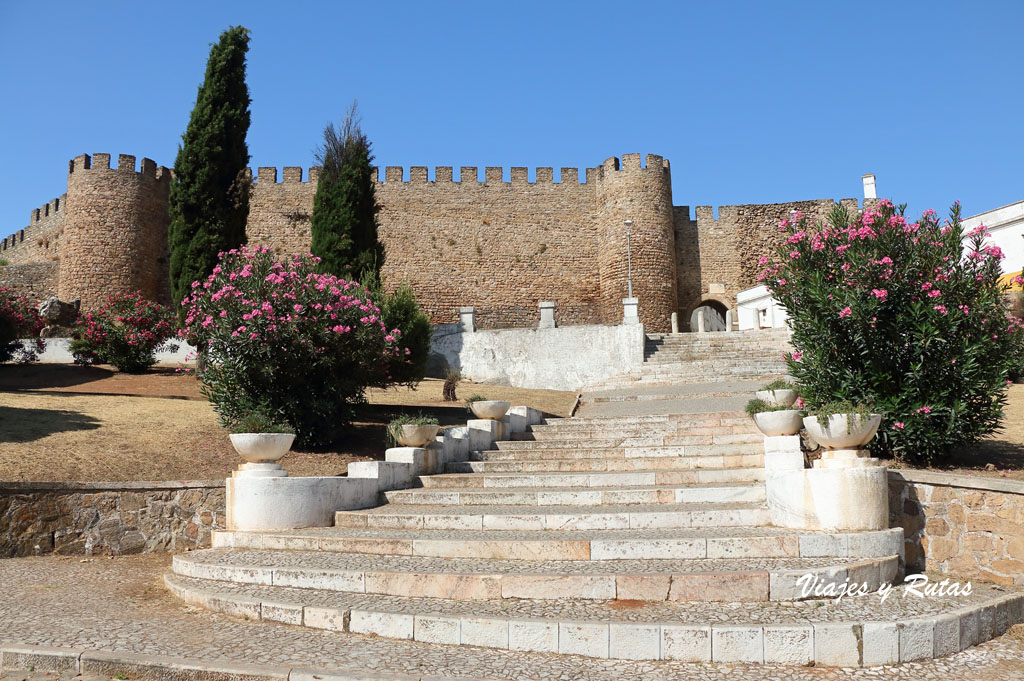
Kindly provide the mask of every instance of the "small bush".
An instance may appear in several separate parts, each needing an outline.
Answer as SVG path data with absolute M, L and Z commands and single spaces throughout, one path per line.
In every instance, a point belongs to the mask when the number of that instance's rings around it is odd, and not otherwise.
M 398 446 L 398 436 L 403 425 L 426 426 L 439 426 L 439 422 L 437 418 L 421 414 L 415 415 L 403 414 L 391 420 L 387 427 L 387 438 L 389 447 Z
M 886 201 L 855 216 L 838 205 L 824 222 L 813 222 L 799 213 L 781 223 L 782 238 L 762 278 L 788 312 L 795 352 L 787 356 L 790 373 L 801 386 L 804 400 L 820 409 L 836 400 L 872 405 L 884 419 L 871 445 L 872 454 L 928 463 L 999 428 L 1016 334 L 1021 332 L 1019 322 L 1008 317 L 1002 295 L 1007 287 L 1000 284 L 1002 251 L 983 242 L 987 235 L 982 227 L 965 236 L 958 203 L 951 208 L 949 220 L 941 222 L 934 211 L 928 211 L 916 222 L 907 221 L 901 209 Z
M 295 434 L 294 428 L 271 415 L 269 411 L 260 409 L 249 413 L 239 419 L 231 428 L 231 432 L 236 434 L 243 433 L 268 433 Z
M 456 389 L 462 378 L 458 369 L 451 367 L 447 371 L 443 386 L 443 397 L 444 401 L 451 402 L 457 401 Z
M 262 406 L 294 427 L 300 447 L 321 446 L 336 442 L 352 419 L 355 407 L 363 401 L 366 387 L 387 387 L 393 363 L 407 356 L 399 343 L 399 330 L 388 330 L 381 318 L 381 312 L 359 284 L 314 271 L 319 260 L 309 255 L 297 255 L 278 261 L 271 250 L 260 246 L 221 253 L 220 261 L 206 281 L 193 283 L 192 294 L 184 299 L 186 325 L 180 334 L 197 348 L 203 359 L 197 372 L 205 396 L 210 400 L 223 425 L 231 426 L 253 410 Z
M 773 405 L 759 399 L 751 399 L 745 406 L 745 410 L 748 415 L 752 417 L 758 413 L 770 412 L 796 409 L 796 406 Z
M 30 304 L 27 298 L 8 287 L 0 287 L 0 362 L 15 361 L 25 363 L 36 361 L 39 355 L 45 348 L 45 342 L 38 336 L 44 325 L 35 307 Z
M 799 392 L 799 386 L 784 379 L 777 379 L 763 386 L 759 389 L 763 391 L 788 390 L 793 390 Z
M 471 405 L 475 402 L 480 401 L 484 401 L 487 399 L 480 394 L 475 394 L 465 399 L 465 404 L 466 410 L 471 412 Z
M 380 286 L 369 281 L 365 286 L 369 298 L 379 306 L 382 320 L 387 329 L 399 329 L 404 351 L 392 360 L 389 369 L 392 383 L 411 385 L 423 380 L 427 359 L 429 354 L 432 329 L 429 318 L 422 312 L 412 288 L 407 285 L 400 286 L 391 294 L 383 292 Z
M 173 347 L 168 341 L 174 335 L 173 315 L 170 309 L 147 299 L 140 292 L 108 296 L 106 307 L 95 313 L 86 313 L 80 321 L 70 348 L 76 363 L 83 364 L 107 363 L 112 365 L 122 372 L 144 372 L 156 362 L 155 354 L 162 346 Z

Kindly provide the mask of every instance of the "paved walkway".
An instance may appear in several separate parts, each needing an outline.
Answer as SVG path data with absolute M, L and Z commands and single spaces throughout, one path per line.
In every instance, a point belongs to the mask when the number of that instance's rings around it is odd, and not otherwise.
M 347 672 L 357 675 L 370 670 L 426 677 L 552 681 L 619 681 L 637 679 L 656 681 L 826 681 L 845 679 L 891 679 L 897 681 L 950 681 L 955 678 L 976 681 L 1018 681 L 1024 677 L 1024 627 L 1018 626 L 1001 638 L 944 659 L 877 669 L 792 668 L 767 665 L 695 665 L 667 662 L 632 662 L 465 647 L 452 647 L 327 632 L 239 619 L 187 606 L 170 595 L 160 582 L 171 561 L 166 555 L 115 558 L 29 558 L 0 560 L 0 646 L 17 644 L 139 653 L 222 663 L 230 661 Z M 90 681 L 94 678 L 4 671 L 2 681 L 79 678 Z

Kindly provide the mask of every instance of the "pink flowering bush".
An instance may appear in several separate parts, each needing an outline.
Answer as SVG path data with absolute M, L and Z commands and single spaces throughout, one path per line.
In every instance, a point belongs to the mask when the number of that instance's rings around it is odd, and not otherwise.
M 952 206 L 949 221 L 940 221 L 934 211 L 927 211 L 917 222 L 907 222 L 901 208 L 886 201 L 853 217 L 837 206 L 823 223 L 815 223 L 798 213 L 781 224 L 783 238 L 762 276 L 775 297 L 787 308 L 795 353 L 786 359 L 810 406 L 840 399 L 871 406 L 884 420 L 871 446 L 874 454 L 928 462 L 940 458 L 952 448 L 972 442 L 1000 427 L 1011 355 L 1024 334 L 1020 321 L 1008 315 L 1002 296 L 1005 287 L 999 285 L 1001 253 L 997 247 L 984 245 L 985 233 L 981 228 L 964 237 L 959 204 Z
M 121 372 L 141 372 L 152 366 L 156 360 L 155 353 L 163 346 L 171 346 L 168 342 L 174 335 L 174 318 L 170 308 L 145 298 L 141 292 L 108 296 L 106 307 L 96 312 L 88 312 L 80 320 L 70 347 L 76 363 L 87 365 L 101 363 L 113 365 Z
M 44 341 L 39 336 L 43 323 L 36 308 L 22 295 L 7 287 L 0 287 L 0 363 L 14 360 L 20 362 L 31 362 L 36 360 L 45 347 Z
M 294 255 L 278 262 L 271 250 L 264 247 L 246 247 L 221 254 L 219 262 L 207 280 L 193 283 L 191 294 L 181 302 L 187 310 L 181 336 L 195 346 L 201 355 L 198 372 L 206 396 L 212 403 L 223 424 L 230 427 L 251 412 L 266 413 L 293 426 L 300 446 L 321 446 L 335 441 L 352 418 L 354 406 L 363 401 L 366 387 L 383 387 L 392 382 L 392 369 L 406 358 L 398 330 L 385 327 L 380 311 L 359 284 L 314 271 L 319 259 L 309 255 Z

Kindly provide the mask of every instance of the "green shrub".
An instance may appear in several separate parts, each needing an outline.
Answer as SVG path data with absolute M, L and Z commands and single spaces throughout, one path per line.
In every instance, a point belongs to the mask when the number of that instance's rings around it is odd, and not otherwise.
M 403 284 L 392 293 L 385 293 L 372 279 L 368 279 L 366 287 L 368 296 L 380 309 L 381 318 L 388 329 L 397 329 L 404 349 L 402 354 L 392 359 L 389 368 L 392 382 L 397 384 L 412 385 L 423 379 L 430 346 L 432 327 L 429 319 L 422 311 L 411 287 Z
M 799 386 L 791 382 L 784 379 L 777 379 L 761 387 L 760 390 L 764 391 L 787 390 L 793 390 L 799 392 Z
M 467 410 L 471 412 L 471 405 L 475 402 L 480 401 L 484 401 L 487 399 L 480 394 L 475 394 L 465 399 L 465 406 Z
M 404 414 L 398 416 L 390 421 L 387 427 L 387 438 L 389 447 L 398 446 L 398 436 L 403 425 L 426 426 L 439 426 L 439 422 L 437 418 L 421 414 L 416 415 Z
M 965 253 L 959 204 L 952 207 L 949 221 L 940 222 L 933 210 L 911 224 L 891 202 L 885 201 L 855 217 L 838 205 L 823 223 L 814 223 L 798 212 L 782 224 L 783 238 L 762 277 L 777 299 L 787 308 L 795 351 L 788 356 L 789 372 L 802 387 L 803 400 L 820 408 L 836 400 L 873 405 L 884 421 L 871 445 L 873 454 L 926 462 L 942 458 L 951 448 L 974 441 L 1000 427 L 1015 335 L 1021 332 L 1018 321 L 1008 319 L 1002 298 L 1000 249 L 982 244 L 986 235 L 982 227 L 967 236 Z
M 294 428 L 275 417 L 267 410 L 258 409 L 243 416 L 234 423 L 231 429 L 232 433 L 270 433 L 295 434 Z
M 70 347 L 75 363 L 87 365 L 101 363 L 111 364 L 123 372 L 142 372 L 156 363 L 156 352 L 163 347 L 175 349 L 168 341 L 174 335 L 173 314 L 170 309 L 147 299 L 139 292 L 107 296 L 107 306 L 96 312 L 86 313 L 80 321 Z
M 793 406 L 773 405 L 759 399 L 751 399 L 745 406 L 745 410 L 748 415 L 752 417 L 758 413 L 770 412 L 797 409 Z
M 185 299 L 187 311 L 182 335 L 204 355 L 198 373 L 204 395 L 210 400 L 223 425 L 231 426 L 256 408 L 264 408 L 296 429 L 299 446 L 323 446 L 339 440 L 368 387 L 387 387 L 392 363 L 405 355 L 395 332 L 384 325 L 380 309 L 368 299 L 362 286 L 330 275 L 315 273 L 317 258 L 299 254 L 278 262 L 270 249 L 263 247 L 244 248 L 224 253 L 207 281 L 193 283 L 192 294 Z

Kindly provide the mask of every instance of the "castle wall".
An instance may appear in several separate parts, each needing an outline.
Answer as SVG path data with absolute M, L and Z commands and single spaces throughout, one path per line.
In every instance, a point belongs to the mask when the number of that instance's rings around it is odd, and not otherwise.
M 686 275 L 685 295 L 680 295 L 681 319 L 689 319 L 689 312 L 710 295 L 728 307 L 734 307 L 736 292 L 758 285 L 757 278 L 763 268 L 757 263 L 761 256 L 771 256 L 779 236 L 779 222 L 790 217 L 790 212 L 797 209 L 813 219 L 824 219 L 837 202 L 829 199 L 770 204 L 750 204 L 719 207 L 719 218 L 715 220 L 711 206 L 697 206 L 696 211 L 696 251 L 699 255 L 699 287 L 693 274 Z M 676 258 L 692 261 L 694 252 L 692 246 L 676 242 Z M 856 199 L 844 199 L 840 202 L 855 214 L 858 208 Z M 692 225 L 683 230 L 692 234 Z
M 580 183 L 577 168 L 563 168 L 561 182 L 554 182 L 552 168 L 537 168 L 535 182 L 528 182 L 527 168 L 512 168 L 508 181 L 503 180 L 501 168 L 486 168 L 486 180 L 479 181 L 477 167 L 462 167 L 459 181 L 454 181 L 452 167 L 437 167 L 431 181 L 426 167 L 411 167 L 407 178 L 402 167 L 388 167 L 376 185 L 381 239 L 386 251 L 382 277 L 389 288 L 408 282 L 434 323 L 455 322 L 459 306 L 474 305 L 481 328 L 536 326 L 538 301 L 551 299 L 558 304 L 558 320 L 565 325 L 600 322 L 597 247 L 594 220 L 596 194 L 591 173 Z M 250 242 L 269 246 L 281 253 L 308 252 L 310 240 L 309 226 L 318 169 L 311 169 L 312 180 L 303 181 L 301 168 L 285 168 L 279 183 L 275 168 L 259 168 L 252 193 L 247 234 Z
M 62 234 L 67 198 L 65 194 L 31 211 L 29 225 L 0 240 L 0 257 L 11 264 L 24 264 L 58 260 L 60 252 L 59 247 Z
M 59 273 L 59 265 L 57 261 L 46 261 L 21 263 L 0 267 L 0 286 L 10 288 L 26 296 L 29 302 L 36 304 L 57 293 Z

